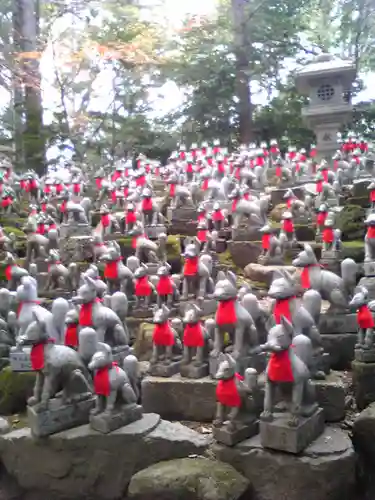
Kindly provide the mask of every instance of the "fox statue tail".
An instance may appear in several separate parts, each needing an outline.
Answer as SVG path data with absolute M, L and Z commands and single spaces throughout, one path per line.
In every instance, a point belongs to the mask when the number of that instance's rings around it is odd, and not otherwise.
M 342 261 L 341 266 L 341 274 L 347 294 L 352 295 L 354 291 L 356 284 L 357 271 L 358 267 L 356 263 L 353 259 L 347 258 Z

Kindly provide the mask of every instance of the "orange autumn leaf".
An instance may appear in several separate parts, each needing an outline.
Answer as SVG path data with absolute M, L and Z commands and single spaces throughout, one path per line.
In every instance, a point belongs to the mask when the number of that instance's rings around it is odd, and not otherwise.
M 20 59 L 40 59 L 42 55 L 42 53 L 41 52 L 33 51 L 31 52 L 22 52 L 16 55 Z

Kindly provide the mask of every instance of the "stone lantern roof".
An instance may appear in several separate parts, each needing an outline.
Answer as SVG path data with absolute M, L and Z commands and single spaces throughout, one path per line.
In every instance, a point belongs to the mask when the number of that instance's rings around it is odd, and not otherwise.
M 324 78 L 325 79 L 340 78 L 344 86 L 350 86 L 356 75 L 356 71 L 355 64 L 350 60 L 344 60 L 327 53 L 323 53 L 318 56 L 311 62 L 297 71 L 295 77 L 296 86 L 299 91 L 304 94 L 308 94 L 311 87 L 310 82 L 313 80 Z

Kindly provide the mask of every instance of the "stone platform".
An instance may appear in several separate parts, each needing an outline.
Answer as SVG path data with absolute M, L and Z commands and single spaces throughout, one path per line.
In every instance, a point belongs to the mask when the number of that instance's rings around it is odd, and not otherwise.
M 216 381 L 209 377 L 205 377 L 201 379 L 186 379 L 177 374 L 169 378 L 149 376 L 142 380 L 142 405 L 145 412 L 153 412 L 158 413 L 164 418 L 174 420 L 210 422 L 214 419 L 216 408 Z M 338 372 L 331 372 L 327 379 L 314 381 L 319 406 L 324 409 L 325 420 L 329 422 L 336 422 L 342 420 L 345 416 L 345 398 L 349 390 L 349 382 Z M 262 393 L 264 384 L 261 376 L 259 382 Z
M 351 333 L 357 333 L 357 322 L 356 313 L 344 313 L 332 314 L 328 312 L 323 312 L 320 317 L 319 328 L 321 334 L 328 334 Z
M 232 465 L 250 481 L 254 497 L 258 500 L 273 500 L 277 499 L 298 500 L 328 500 L 349 498 L 354 486 L 356 461 L 353 446 L 349 437 L 342 429 L 326 427 L 323 433 L 308 447 L 299 455 L 277 452 L 265 449 L 261 446 L 259 434 L 230 448 L 224 445 L 216 444 L 212 446 L 213 454 L 217 459 Z

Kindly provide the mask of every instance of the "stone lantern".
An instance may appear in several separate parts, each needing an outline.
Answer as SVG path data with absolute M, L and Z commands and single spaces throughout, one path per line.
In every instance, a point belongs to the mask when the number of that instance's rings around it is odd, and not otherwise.
M 297 71 L 295 79 L 296 86 L 299 92 L 309 97 L 309 104 L 302 111 L 302 115 L 308 126 L 315 131 L 317 139 L 317 154 L 319 159 L 323 158 L 330 160 L 338 148 L 338 132 L 342 125 L 350 121 L 352 114 L 352 107 L 350 99 L 350 88 L 356 76 L 355 64 L 351 61 L 338 59 L 331 55 L 325 53 L 320 55 L 310 63 Z

